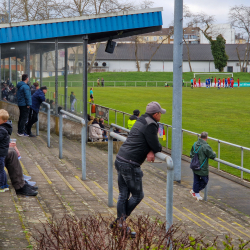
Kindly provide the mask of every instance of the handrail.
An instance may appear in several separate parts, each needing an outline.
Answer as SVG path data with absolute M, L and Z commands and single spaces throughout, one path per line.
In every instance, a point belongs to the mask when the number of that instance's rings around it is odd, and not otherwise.
M 63 146 L 62 148 L 63 140 L 63 114 L 64 114 L 76 120 L 80 121 L 82 126 L 81 135 L 81 141 L 82 159 L 82 180 L 86 180 L 86 139 L 86 124 L 84 119 L 71 113 L 61 109 L 59 113 L 59 158 L 62 159 L 63 157 Z
M 154 155 L 166 163 L 167 169 L 167 176 L 166 205 L 166 222 L 167 220 L 166 228 L 167 230 L 172 226 L 173 222 L 173 193 L 174 171 L 174 167 L 173 162 L 171 157 L 167 155 L 160 152 L 159 152 Z M 115 139 L 125 142 L 127 138 L 118 134 L 114 132 L 113 131 L 113 127 L 118 128 L 119 128 L 125 131 L 130 131 L 127 129 L 119 126 L 115 124 L 111 124 L 110 132 L 108 142 L 108 196 L 108 204 L 109 206 L 113 206 L 113 138 L 117 138 Z

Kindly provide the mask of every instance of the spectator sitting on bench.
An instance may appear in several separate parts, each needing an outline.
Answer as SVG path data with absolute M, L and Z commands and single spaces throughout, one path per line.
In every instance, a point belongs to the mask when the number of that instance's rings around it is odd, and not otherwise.
M 89 126 L 89 138 L 93 141 L 101 141 L 103 140 L 102 129 L 101 131 L 100 126 L 98 122 L 98 118 L 94 118 L 93 122 Z

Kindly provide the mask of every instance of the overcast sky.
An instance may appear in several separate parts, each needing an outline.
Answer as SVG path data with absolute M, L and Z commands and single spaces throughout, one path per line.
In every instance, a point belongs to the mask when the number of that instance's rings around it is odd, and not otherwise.
M 201 12 L 201 11 L 206 13 L 209 15 L 214 15 L 216 20 L 216 23 L 229 23 L 228 15 L 230 7 L 232 7 L 236 5 L 241 5 L 250 6 L 250 0 L 184 0 L 184 4 L 188 6 L 192 12 Z M 153 0 L 154 2 L 153 8 L 154 7 L 163 7 L 163 26 L 164 28 L 169 27 L 169 26 L 174 19 L 174 0 Z

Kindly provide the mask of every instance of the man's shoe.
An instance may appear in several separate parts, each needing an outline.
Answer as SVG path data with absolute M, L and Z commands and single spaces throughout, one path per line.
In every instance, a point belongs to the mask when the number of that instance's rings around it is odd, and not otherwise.
M 22 135 L 25 137 L 29 137 L 29 135 L 25 133 Z
M 3 185 L 2 187 L 1 185 L 0 189 L 0 193 L 3 192 L 5 192 L 6 191 Z
M 199 201 L 204 199 L 200 196 L 200 194 L 197 195 L 197 193 L 196 195 L 195 193 L 196 197 L 196 199 Z
M 193 197 L 193 193 L 195 193 L 191 188 L 190 193 Z
M 25 135 L 21 133 L 17 133 L 17 135 L 21 137 L 22 136 L 23 136 Z
M 9 189 L 9 185 L 8 184 L 4 185 L 5 192 L 6 191 L 10 190 Z
M 35 196 L 39 193 L 36 191 L 32 190 L 30 186 L 26 183 L 25 184 L 25 185 L 21 188 L 17 190 L 16 189 L 16 194 L 28 196 Z
M 25 181 L 25 184 L 29 186 L 31 189 L 36 191 L 37 189 L 38 191 L 38 187 L 36 186 L 32 186 L 29 181 Z
M 36 135 L 30 134 L 29 137 L 36 137 Z
M 28 180 L 25 180 L 26 182 L 27 183 L 31 186 L 35 186 L 36 184 L 36 182 Z

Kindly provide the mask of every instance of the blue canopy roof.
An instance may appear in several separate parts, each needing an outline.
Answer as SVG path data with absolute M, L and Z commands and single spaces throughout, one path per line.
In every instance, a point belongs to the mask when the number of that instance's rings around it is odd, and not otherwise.
M 129 11 L 114 13 L 95 15 L 78 17 L 58 19 L 47 20 L 5 24 L 0 24 L 0 44 L 14 43 L 21 42 L 55 38 L 63 38 L 88 34 L 90 38 L 89 42 L 91 42 L 91 36 L 93 41 L 99 40 L 104 40 L 111 36 L 116 35 L 116 38 L 126 36 L 126 31 L 130 36 L 134 32 L 143 33 L 143 29 L 149 28 L 153 31 L 161 29 L 162 23 L 162 8 L 157 8 L 153 9 L 149 9 L 134 11 Z

